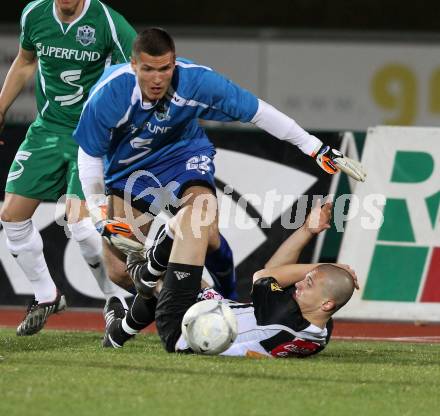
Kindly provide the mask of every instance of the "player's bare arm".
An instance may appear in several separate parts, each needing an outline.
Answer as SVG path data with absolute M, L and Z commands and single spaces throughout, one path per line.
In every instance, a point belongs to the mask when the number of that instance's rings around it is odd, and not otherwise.
M 316 267 L 320 264 L 318 263 L 314 264 L 290 264 L 277 267 L 269 268 L 265 268 L 254 273 L 253 278 L 253 283 L 260 279 L 267 277 L 272 277 L 276 279 L 278 283 L 282 288 L 290 286 L 304 279 L 305 276 Z
M 0 133 L 3 128 L 7 111 L 20 93 L 26 84 L 33 76 L 35 72 L 37 64 L 37 59 L 35 53 L 32 51 L 26 50 L 20 47 L 17 55 L 6 76 L 0 95 Z
M 304 279 L 305 275 L 314 269 L 319 264 L 296 264 L 301 253 L 305 246 L 310 242 L 312 238 L 330 227 L 330 221 L 332 217 L 332 203 L 328 202 L 321 206 L 321 202 L 319 201 L 307 217 L 302 227 L 295 231 L 278 249 L 265 265 L 265 268 L 255 273 L 253 277 L 253 282 L 265 277 L 273 277 L 277 280 L 281 287 L 286 287 Z
M 301 227 L 297 230 L 286 240 L 285 240 L 265 265 L 265 268 L 272 268 L 284 265 L 297 263 L 300 254 L 304 248 L 314 236 L 325 230 L 330 228 L 330 222 L 332 215 L 332 203 L 325 203 L 322 207 L 319 200 L 317 204 L 312 210 Z
M 330 228 L 330 221 L 332 217 L 332 208 L 333 204 L 329 202 L 322 205 L 319 200 L 317 204 L 311 211 L 302 227 L 297 230 L 283 243 L 266 264 L 265 268 L 255 273 L 253 277 L 253 282 L 265 277 L 274 277 L 278 282 L 281 287 L 287 287 L 294 284 L 299 281 L 303 280 L 307 274 L 320 264 L 295 264 L 297 261 L 301 252 L 311 239 L 323 231 Z M 356 273 L 349 265 L 341 264 L 334 264 L 349 272 L 353 279 L 355 287 L 359 289 Z

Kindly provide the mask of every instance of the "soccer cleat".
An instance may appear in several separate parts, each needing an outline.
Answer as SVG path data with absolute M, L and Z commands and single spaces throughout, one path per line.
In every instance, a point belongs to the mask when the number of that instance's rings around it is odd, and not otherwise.
M 127 271 L 130 276 L 139 295 L 145 298 L 150 298 L 154 295 L 157 282 L 164 273 L 155 271 L 158 274 L 153 274 L 148 262 L 143 254 L 139 252 L 131 252 L 127 257 L 126 263 L 127 265 Z
M 122 348 L 125 342 L 135 335 L 127 334 L 122 328 L 122 318 L 114 318 L 106 328 L 105 334 L 101 344 L 105 348 L 113 348 L 115 349 Z
M 60 312 L 66 309 L 67 307 L 65 296 L 57 293 L 56 299 L 52 302 L 39 303 L 34 298 L 28 306 L 24 319 L 17 328 L 16 332 L 17 336 L 27 336 L 32 335 L 40 331 L 44 326 L 49 316 L 52 314 Z
M 106 328 L 110 326 L 110 325 L 114 320 L 119 318 L 121 319 L 125 317 L 126 311 L 122 302 L 118 297 L 112 296 L 107 300 L 103 310 L 104 319 L 106 324 Z
M 119 322 L 117 321 L 122 321 L 122 319 L 118 318 L 111 320 L 110 325 L 106 325 L 106 328 L 104 337 L 102 341 L 102 346 L 106 348 L 122 348 L 123 344 L 118 343 L 113 339 L 115 330 L 116 330 Z
M 114 296 L 107 300 L 106 304 L 104 308 L 104 317 L 106 324 L 104 337 L 102 341 L 102 347 L 121 348 L 126 340 L 123 335 L 126 334 L 122 332 L 121 323 L 127 312 L 123 304 L 119 298 Z

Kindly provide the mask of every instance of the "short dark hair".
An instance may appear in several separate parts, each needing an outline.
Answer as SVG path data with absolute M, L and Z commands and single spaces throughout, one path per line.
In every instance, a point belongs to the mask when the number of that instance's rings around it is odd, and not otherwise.
M 332 298 L 335 303 L 335 309 L 332 314 L 341 308 L 349 301 L 353 294 L 355 288 L 353 278 L 347 270 L 334 264 L 321 264 L 316 267 L 317 270 L 325 275 L 324 291 L 326 296 Z
M 157 27 L 152 27 L 144 30 L 137 35 L 133 43 L 132 56 L 139 56 L 141 52 L 147 53 L 152 56 L 161 56 L 169 52 L 175 53 L 175 46 L 174 41 L 168 32 L 161 28 Z

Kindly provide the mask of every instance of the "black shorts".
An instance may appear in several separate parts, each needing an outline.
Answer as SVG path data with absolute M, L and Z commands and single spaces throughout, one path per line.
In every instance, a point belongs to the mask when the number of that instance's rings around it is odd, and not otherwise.
M 161 340 L 167 352 L 175 352 L 175 346 L 181 334 L 181 324 L 183 317 L 186 312 L 196 301 L 200 288 L 192 290 L 178 290 L 163 287 L 161 291 L 157 303 L 155 316 L 157 329 Z

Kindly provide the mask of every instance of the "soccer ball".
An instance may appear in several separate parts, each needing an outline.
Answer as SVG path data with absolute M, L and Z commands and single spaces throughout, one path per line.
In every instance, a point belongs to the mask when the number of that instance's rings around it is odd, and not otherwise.
M 182 333 L 186 341 L 192 350 L 197 353 L 212 355 L 218 354 L 228 349 L 237 337 L 237 321 L 230 307 L 225 303 L 219 300 L 211 299 L 196 303 L 189 308 L 185 314 L 182 321 Z

